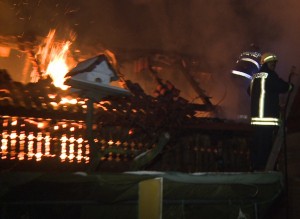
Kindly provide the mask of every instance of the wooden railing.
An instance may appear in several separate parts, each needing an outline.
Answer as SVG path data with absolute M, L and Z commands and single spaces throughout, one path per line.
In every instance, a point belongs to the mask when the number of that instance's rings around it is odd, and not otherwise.
M 32 163 L 36 163 L 36 167 L 42 164 L 44 168 L 51 169 L 51 166 L 47 167 L 44 163 L 54 163 L 62 166 L 66 165 L 75 169 L 83 170 L 89 164 L 90 150 L 87 139 L 85 137 L 85 126 L 84 122 L 75 122 L 71 120 L 54 121 L 31 118 L 2 116 L 0 120 L 0 136 L 1 146 L 0 155 L 1 161 L 9 165 L 14 163 L 18 163 L 18 167 L 26 166 L 28 162 Z M 156 158 L 142 168 L 148 170 L 169 171 L 196 172 L 225 171 L 248 171 L 249 167 L 249 130 L 244 130 L 236 131 L 230 123 L 225 126 L 232 128 L 223 129 L 224 124 L 220 124 L 219 129 L 212 129 L 206 130 L 200 127 L 187 128 L 183 128 L 175 133 L 170 132 L 170 139 Z M 158 134 L 151 136 L 131 127 L 113 126 L 107 126 L 95 131 L 95 142 L 101 155 L 101 160 L 98 171 L 126 171 L 131 170 L 131 165 L 134 159 L 142 153 L 157 147 L 158 139 Z

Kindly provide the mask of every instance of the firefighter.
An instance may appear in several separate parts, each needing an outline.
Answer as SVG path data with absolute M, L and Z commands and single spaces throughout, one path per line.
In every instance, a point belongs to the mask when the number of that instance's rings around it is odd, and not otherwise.
M 248 88 L 252 78 L 252 75 L 258 72 L 261 66 L 260 63 L 261 55 L 259 47 L 252 43 L 247 51 L 241 53 L 237 60 L 235 65 L 231 72 L 231 76 L 236 88 L 239 90 L 236 92 L 237 98 L 236 108 L 237 112 L 237 119 L 249 123 L 249 117 L 250 113 L 249 109 L 250 101 L 249 97 L 247 93 L 247 88 Z
M 281 79 L 275 71 L 276 65 L 278 60 L 276 55 L 271 53 L 264 53 L 261 57 L 261 67 L 259 72 L 253 75 L 249 89 L 251 100 L 251 124 L 254 129 L 253 143 L 250 149 L 251 154 L 250 156 L 252 169 L 258 171 L 264 169 L 273 145 L 273 138 L 280 124 L 280 114 L 279 95 L 292 89 L 293 85 Z
M 242 52 L 239 57 L 234 68 L 231 72 L 233 75 L 234 76 L 242 77 L 243 78 L 248 79 L 248 83 L 252 78 L 252 75 L 258 72 L 261 66 L 260 63 L 261 58 L 261 54 L 259 50 L 259 47 L 254 44 L 251 44 L 249 50 L 245 52 Z

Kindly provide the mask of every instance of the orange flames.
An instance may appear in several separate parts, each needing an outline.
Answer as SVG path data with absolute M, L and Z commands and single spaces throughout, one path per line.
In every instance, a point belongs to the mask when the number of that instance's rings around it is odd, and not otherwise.
M 40 62 L 42 70 L 43 76 L 44 77 L 49 75 L 52 79 L 55 86 L 65 90 L 68 86 L 64 85 L 65 77 L 71 67 L 74 66 L 74 63 L 69 63 L 71 62 L 69 49 L 72 43 L 76 38 L 74 34 L 70 35 L 71 40 L 60 42 L 55 41 L 55 36 L 56 30 L 50 30 L 42 46 L 40 46 L 38 51 L 36 55 L 37 58 Z

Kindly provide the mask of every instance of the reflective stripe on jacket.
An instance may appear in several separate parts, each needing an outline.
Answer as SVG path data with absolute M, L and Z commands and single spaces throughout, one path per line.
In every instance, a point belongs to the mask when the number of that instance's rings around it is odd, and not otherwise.
M 250 87 L 251 103 L 251 125 L 265 125 L 280 126 L 280 113 L 279 98 L 279 94 L 282 93 L 287 92 L 289 88 L 289 83 L 286 82 L 279 78 L 275 71 L 271 71 L 265 67 L 261 69 L 262 71 L 253 75 Z

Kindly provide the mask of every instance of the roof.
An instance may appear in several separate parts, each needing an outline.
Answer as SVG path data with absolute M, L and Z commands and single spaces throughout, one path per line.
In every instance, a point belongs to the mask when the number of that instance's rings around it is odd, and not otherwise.
M 110 63 L 105 54 L 100 54 L 96 56 L 83 61 L 78 63 L 76 67 L 71 70 L 66 76 L 67 77 L 71 76 L 72 77 L 76 75 L 88 72 L 91 72 L 97 68 L 97 66 L 104 62 L 107 64 L 110 71 L 109 73 L 114 75 L 111 78 L 111 80 L 117 80 L 118 78 L 117 74 L 115 70 Z M 104 72 L 102 73 L 106 73 L 108 72 Z

